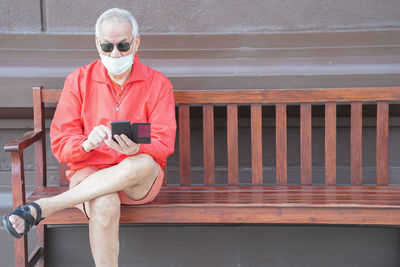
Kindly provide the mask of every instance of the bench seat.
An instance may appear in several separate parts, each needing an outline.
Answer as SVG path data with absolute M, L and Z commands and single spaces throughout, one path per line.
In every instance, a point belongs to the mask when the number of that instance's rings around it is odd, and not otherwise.
M 172 186 L 164 187 L 154 202 L 138 206 L 122 206 L 121 223 L 260 223 L 315 224 L 343 224 L 400 225 L 400 187 L 396 186 L 247 186 L 240 186 Z M 73 208 L 68 211 L 60 212 L 43 221 L 47 224 L 84 224 L 88 221 L 78 209 Z M 44 187 L 35 189 L 27 201 L 33 201 L 39 198 L 55 196 L 69 188 L 66 187 Z

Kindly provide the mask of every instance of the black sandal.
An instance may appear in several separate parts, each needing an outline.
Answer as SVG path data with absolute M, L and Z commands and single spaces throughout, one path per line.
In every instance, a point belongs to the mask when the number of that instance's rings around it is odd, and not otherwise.
M 42 212 L 41 208 L 40 207 L 37 203 L 33 202 L 25 205 L 20 206 L 10 213 L 3 216 L 2 222 L 6 229 L 12 236 L 16 238 L 20 238 L 27 234 L 32 227 L 33 225 L 37 225 L 43 218 L 41 218 Z M 20 233 L 16 232 L 9 220 L 9 217 L 13 215 L 15 215 L 25 220 L 25 227 L 24 232 L 20 234 Z M 36 219 L 32 216 L 30 210 L 30 206 L 32 206 L 36 211 Z

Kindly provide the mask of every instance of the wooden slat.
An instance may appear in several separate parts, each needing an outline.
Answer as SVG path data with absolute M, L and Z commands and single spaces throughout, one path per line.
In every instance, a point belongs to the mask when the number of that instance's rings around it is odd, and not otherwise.
M 163 186 L 167 186 L 168 182 L 167 181 L 167 164 L 165 164 L 162 168 L 164 173 Z
M 43 102 L 48 103 L 54 103 L 58 102 L 61 96 L 62 90 L 60 89 L 44 89 L 46 90 L 42 90 L 42 96 Z
M 388 185 L 389 181 L 388 174 L 388 149 L 389 127 L 389 106 L 388 102 L 378 102 L 377 107 L 377 134 L 376 153 L 377 175 L 377 185 Z
M 11 154 L 12 172 L 12 181 L 13 203 L 13 209 L 16 209 L 18 206 L 26 204 L 25 183 L 24 163 L 23 156 L 23 152 L 12 152 Z
M 311 109 L 311 104 L 307 103 L 306 104 L 302 103 L 300 107 L 300 127 L 301 143 L 300 147 L 301 151 L 300 153 L 301 171 L 301 185 L 312 185 L 312 132 Z
M 174 91 L 175 102 L 178 104 L 184 103 L 188 104 L 193 103 L 243 103 L 243 98 L 249 103 L 282 103 L 339 102 L 362 101 L 393 101 L 400 100 L 400 87 L 393 87 L 371 88 L 356 88 L 308 89 L 297 89 L 289 90 L 285 89 L 249 90 L 190 90 Z M 42 92 L 43 102 L 58 102 L 62 90 L 58 89 L 47 89 Z
M 13 209 L 16 209 L 17 207 L 26 203 L 24 167 L 23 152 L 11 152 L 12 170 L 12 183 L 13 205 Z M 26 235 L 20 239 L 14 239 L 14 258 L 15 266 L 27 266 L 28 262 L 28 250 L 27 237 Z
M 69 181 L 67 179 L 65 175 L 68 168 L 67 164 L 65 163 L 60 163 L 59 166 L 59 185 L 61 186 L 65 186 L 69 185 Z
M 203 107 L 203 148 L 204 154 L 203 152 L 204 158 L 204 185 L 215 185 L 214 152 L 214 114 L 213 109 L 214 109 L 213 105 L 209 104 L 205 104 Z
M 9 141 L 5 144 L 4 145 L 4 151 L 7 152 L 17 152 L 22 151 L 26 148 L 31 145 L 35 142 L 37 142 L 43 138 L 44 132 L 40 131 L 29 131 L 31 132 L 26 132 L 23 136 Z
M 154 202 L 141 206 L 123 206 L 121 210 L 121 223 L 178 222 L 189 222 L 193 223 L 210 222 L 254 223 L 258 222 L 295 223 L 324 223 L 349 224 L 356 223 L 360 224 L 395 225 L 400 225 L 400 188 L 395 186 L 243 186 L 219 186 L 215 187 L 205 186 L 180 186 L 163 188 Z M 87 223 L 87 220 L 79 210 L 74 208 L 64 210 L 45 219 L 42 223 L 60 224 L 73 223 Z M 67 186 L 63 188 L 37 188 L 29 200 L 34 200 L 45 196 L 49 193 L 56 195 L 67 190 Z
M 325 108 L 325 181 L 326 185 L 336 185 L 336 126 L 336 103 L 326 103 Z
M 210 186 L 196 185 L 184 186 L 179 185 L 163 188 L 160 191 L 171 192 L 205 192 L 220 193 L 241 192 L 245 191 L 252 192 L 284 192 L 284 194 L 292 193 L 299 194 L 324 194 L 322 195 L 330 194 L 334 195 L 349 194 L 353 195 L 356 194 L 379 196 L 390 194 L 400 199 L 400 186 L 378 186 L 372 185 L 354 186 L 350 185 L 338 186 L 327 186 L 323 185 L 309 186 L 295 186 L 289 185 L 284 186 L 266 185 L 258 186 L 260 185 L 240 185 L 236 186 L 222 185 Z M 66 186 L 60 187 L 53 186 L 49 187 L 41 187 L 35 188 L 34 192 L 27 198 L 27 203 L 41 198 L 55 196 L 70 189 Z M 400 201 L 399 203 L 399 209 L 400 207 Z
M 37 247 L 41 247 L 41 256 L 36 266 L 41 267 L 45 266 L 47 261 L 47 250 L 48 244 L 47 233 L 48 233 L 47 229 L 47 225 L 43 224 L 40 224 L 36 226 L 36 245 Z
M 245 206 L 238 206 L 231 204 L 227 204 L 219 206 L 205 206 L 196 204 L 183 207 L 177 205 L 169 207 L 149 205 L 141 206 L 124 206 L 121 210 L 121 217 L 120 222 L 129 224 L 136 223 L 241 223 L 258 223 L 297 224 L 362 225 L 386 225 L 391 226 L 400 224 L 400 209 L 394 208 L 377 207 L 365 208 L 351 207 L 351 203 L 346 206 L 336 207 L 337 206 L 323 208 L 319 207 L 300 207 L 296 204 L 289 206 L 278 205 L 269 207 L 263 207 L 255 206 L 251 207 Z M 75 208 L 67 213 L 63 212 L 59 212 L 44 220 L 47 222 L 58 225 L 67 224 L 78 224 L 87 223 L 82 212 Z
M 362 185 L 362 102 L 352 102 L 351 105 L 351 165 L 351 185 Z
M 262 106 L 259 104 L 251 104 L 251 136 L 252 158 L 252 185 L 259 185 L 263 183 L 263 174 L 262 151 Z
M 176 103 L 226 103 L 243 103 L 244 99 L 248 103 L 300 103 L 323 102 L 343 102 L 366 101 L 393 101 L 400 100 L 400 87 L 385 87 L 383 88 L 346 88 L 324 89 L 295 89 L 291 90 L 283 89 L 253 90 L 222 90 L 204 91 L 200 90 L 182 91 L 175 91 L 174 95 Z
M 154 202 L 146 204 L 146 206 L 158 206 L 171 207 L 177 205 L 182 207 L 194 205 L 202 205 L 210 207 L 214 206 L 233 205 L 240 207 L 250 207 L 261 206 L 265 207 L 280 206 L 284 206 L 323 207 L 343 207 L 347 205 L 354 207 L 362 208 L 383 207 L 400 209 L 400 191 L 398 186 L 170 186 L 172 187 L 162 188 L 160 193 Z M 29 199 L 30 201 L 40 198 L 54 196 L 69 189 L 66 187 L 58 187 L 48 188 L 37 188 Z
M 238 106 L 230 103 L 227 107 L 227 148 L 228 170 L 228 185 L 239 185 L 239 177 L 238 172 L 239 174 L 238 161 Z
M 15 267 L 24 267 L 28 266 L 28 246 L 27 237 L 26 235 L 19 239 L 14 239 L 14 259 Z
M 35 143 L 35 182 L 37 186 L 46 186 L 47 184 L 46 160 L 46 141 L 44 133 L 41 139 Z M 41 92 L 42 92 L 43 88 L 42 86 L 38 87 L 33 87 L 33 100 L 34 122 L 34 131 L 41 131 L 45 133 L 46 129 L 45 128 L 45 116 L 44 105 Z
M 277 104 L 276 107 L 276 181 L 278 185 L 287 185 L 287 125 L 286 104 Z
M 28 267 L 30 267 L 39 266 L 35 264 L 40 260 L 40 259 L 43 255 L 43 251 L 42 247 L 38 246 L 32 251 L 32 252 L 29 257 L 29 260 Z
M 42 131 L 44 130 L 43 125 L 44 127 L 44 106 L 42 96 L 43 86 L 39 86 L 37 87 L 33 87 L 33 100 L 34 120 L 34 130 L 37 131 Z
M 190 171 L 191 167 L 190 162 L 190 122 L 189 105 L 181 104 L 179 107 L 179 140 L 180 174 L 180 185 L 190 185 L 191 181 Z

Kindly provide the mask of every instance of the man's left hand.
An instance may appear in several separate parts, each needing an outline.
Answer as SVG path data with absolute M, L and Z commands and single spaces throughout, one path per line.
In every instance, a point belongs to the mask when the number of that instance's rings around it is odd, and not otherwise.
M 141 145 L 137 144 L 130 139 L 126 136 L 126 135 L 123 134 L 119 135 L 114 135 L 115 141 L 113 139 L 107 140 L 105 141 L 106 145 L 119 152 L 126 155 L 133 155 L 138 153 L 140 146 Z

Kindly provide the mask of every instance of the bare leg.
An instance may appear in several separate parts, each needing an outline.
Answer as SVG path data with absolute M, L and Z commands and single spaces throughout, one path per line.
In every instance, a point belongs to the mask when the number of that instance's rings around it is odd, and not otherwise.
M 86 205 L 86 210 L 90 218 L 89 225 L 89 232 L 91 249 L 93 258 L 97 267 L 103 267 L 101 266 L 111 267 L 118 266 L 119 244 L 119 230 L 120 208 L 120 200 L 117 192 L 94 199 L 90 201 L 88 205 Z
M 117 165 L 99 171 L 89 176 L 78 185 L 59 195 L 49 198 L 40 199 L 35 202 L 42 208 L 42 217 L 47 217 L 54 213 L 59 211 L 93 199 L 123 190 L 127 192 L 129 196 L 141 194 L 135 191 L 135 185 L 139 188 L 150 188 L 159 172 L 159 167 L 149 155 L 143 154 L 128 157 Z M 17 216 L 11 216 L 10 221 L 17 232 L 23 232 L 24 224 L 23 220 Z M 36 216 L 35 212 L 32 208 L 32 216 Z M 143 197 L 148 192 L 143 192 Z
M 76 205 L 76 207 L 86 214 L 90 218 L 89 225 L 89 233 L 91 250 L 94 261 L 97 267 L 102 266 L 118 266 L 119 244 L 119 230 L 120 208 L 120 200 L 117 192 L 108 195 L 102 196 L 84 203 Z M 75 187 L 90 175 L 100 170 L 92 167 L 86 167 L 75 172 L 70 181 L 70 188 Z M 85 210 L 83 207 L 85 204 Z
M 92 254 L 97 267 L 106 266 L 118 266 L 119 244 L 119 234 L 120 200 L 117 192 L 123 190 L 134 199 L 140 199 L 148 193 L 158 175 L 159 167 L 149 155 L 142 154 L 125 159 L 119 164 L 109 168 L 93 173 L 80 183 L 69 190 L 57 196 L 46 199 L 40 199 L 35 202 L 42 208 L 42 216 L 46 217 L 58 211 L 84 202 L 88 202 L 87 211 L 91 219 L 89 223 L 89 231 Z M 24 228 L 24 220 L 16 216 L 11 216 L 10 221 L 17 232 L 23 232 Z M 31 208 L 32 215 L 36 218 L 36 211 Z

